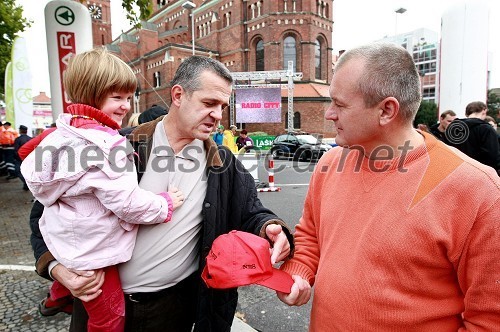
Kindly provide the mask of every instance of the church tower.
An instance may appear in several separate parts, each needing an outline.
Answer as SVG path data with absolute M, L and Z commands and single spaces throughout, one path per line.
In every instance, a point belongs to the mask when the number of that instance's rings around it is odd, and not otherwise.
M 102 46 L 108 44 L 112 42 L 111 17 L 110 0 L 88 0 L 83 3 L 87 6 L 90 13 L 92 21 L 93 47 Z

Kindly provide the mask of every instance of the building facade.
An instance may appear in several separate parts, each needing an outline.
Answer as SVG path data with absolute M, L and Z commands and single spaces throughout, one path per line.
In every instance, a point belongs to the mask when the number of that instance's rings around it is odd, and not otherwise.
M 99 46 L 103 46 L 112 43 L 111 17 L 110 0 L 88 0 L 83 3 L 88 7 L 89 11 L 92 21 L 92 29 L 93 41 L 94 47 Z
M 216 58 L 223 63 L 233 72 L 261 72 L 287 70 L 288 62 L 292 61 L 294 71 L 302 73 L 302 79 L 294 82 L 293 97 L 293 117 L 294 129 L 331 137 L 335 135 L 333 124 L 324 121 L 324 111 L 329 103 L 328 86 L 332 73 L 332 0 L 195 0 L 191 2 L 183 0 L 153 0 L 154 13 L 139 29 L 133 28 L 106 46 L 131 65 L 138 78 L 139 86 L 134 104 L 135 111 L 141 112 L 155 104 L 167 107 L 170 103 L 170 81 L 181 62 L 193 54 L 192 37 L 194 33 L 194 54 Z M 282 91 L 282 123 L 242 123 L 237 125 L 250 131 L 263 131 L 273 135 L 287 131 L 288 101 L 286 87 Z M 229 112 L 223 115 L 222 124 L 226 126 L 235 123 Z M 268 84 L 285 83 L 266 79 L 251 84 Z M 95 1 L 104 7 L 106 1 Z
M 51 99 L 47 96 L 45 92 L 40 92 L 37 96 L 33 97 L 33 115 L 34 123 L 33 127 L 39 132 L 35 133 L 37 134 L 42 131 L 46 128 L 50 127 L 53 121 L 52 112 Z
M 438 33 L 428 29 L 422 28 L 413 31 L 392 36 L 386 37 L 379 41 L 395 43 L 402 46 L 412 55 L 421 78 L 422 99 L 437 104 L 439 99 L 439 53 L 440 49 L 439 44 Z

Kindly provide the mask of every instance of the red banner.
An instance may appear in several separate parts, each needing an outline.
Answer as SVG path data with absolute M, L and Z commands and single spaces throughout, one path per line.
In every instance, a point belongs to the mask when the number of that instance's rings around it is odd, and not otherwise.
M 75 35 L 73 32 L 64 32 L 58 31 L 57 34 L 58 59 L 59 65 L 60 82 L 61 86 L 63 106 L 63 112 L 67 112 L 67 106 L 72 103 L 68 100 L 63 84 L 63 75 L 66 68 L 69 60 L 72 56 L 76 54 L 76 50 Z

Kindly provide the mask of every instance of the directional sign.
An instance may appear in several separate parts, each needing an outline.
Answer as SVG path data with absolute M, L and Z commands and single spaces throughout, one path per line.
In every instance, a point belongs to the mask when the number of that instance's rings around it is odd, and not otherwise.
M 70 25 L 74 22 L 75 18 L 75 16 L 72 10 L 66 6 L 61 6 L 56 9 L 55 14 L 55 18 L 58 23 L 65 26 Z
M 66 96 L 62 82 L 63 75 L 69 60 L 73 55 L 89 50 L 93 47 L 92 34 L 92 25 L 90 16 L 87 7 L 76 1 L 62 0 L 53 0 L 48 3 L 45 8 L 46 33 L 49 64 L 49 70 L 51 87 L 52 107 L 53 117 L 55 121 L 59 114 L 65 112 L 70 102 Z

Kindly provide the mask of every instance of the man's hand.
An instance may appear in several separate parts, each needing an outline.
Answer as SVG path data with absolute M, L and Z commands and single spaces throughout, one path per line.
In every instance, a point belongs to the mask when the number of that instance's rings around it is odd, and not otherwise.
M 82 271 L 70 270 L 61 264 L 57 264 L 52 270 L 51 273 L 54 279 L 55 279 L 65 286 L 72 294 L 74 296 L 85 302 L 91 301 L 99 296 L 102 292 L 101 288 L 104 282 L 104 273 L 102 269 L 93 271 Z
M 286 235 L 282 229 L 281 225 L 271 224 L 266 227 L 265 231 L 267 238 L 273 243 L 273 247 L 271 250 L 271 263 L 274 264 L 283 260 L 290 255 L 290 245 L 286 236 Z
M 300 306 L 307 303 L 309 301 L 311 294 L 311 287 L 308 282 L 297 275 L 292 275 L 294 282 L 291 289 L 291 293 L 289 294 L 277 291 L 277 295 L 280 300 L 284 303 L 290 306 Z

